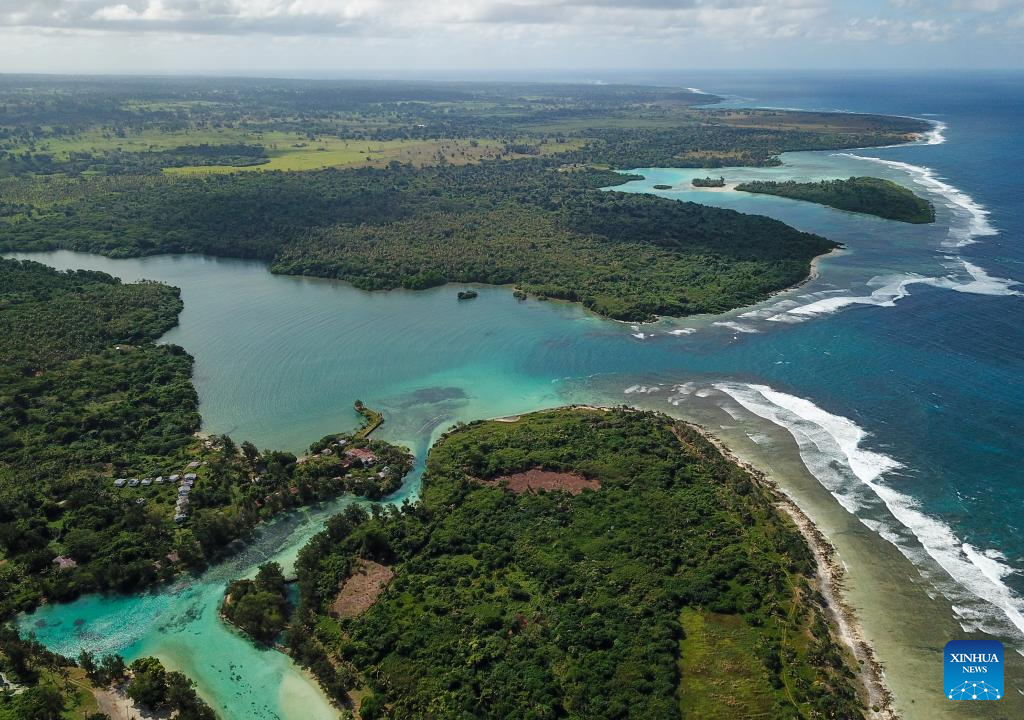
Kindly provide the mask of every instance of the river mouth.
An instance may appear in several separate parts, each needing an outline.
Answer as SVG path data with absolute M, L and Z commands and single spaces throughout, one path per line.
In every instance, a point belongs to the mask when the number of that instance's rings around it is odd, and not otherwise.
M 433 439 L 455 422 L 527 412 L 568 403 L 627 403 L 666 411 L 707 426 L 739 454 L 767 470 L 836 544 L 849 570 L 849 595 L 886 669 L 900 709 L 929 707 L 929 718 L 948 714 L 949 704 L 928 702 L 942 664 L 930 662 L 946 641 L 989 631 L 1009 642 L 1023 644 L 992 603 L 975 597 L 927 552 L 905 552 L 918 536 L 883 506 L 857 515 L 856 493 L 866 492 L 856 453 L 802 453 L 793 430 L 742 405 L 735 390 L 759 385 L 800 400 L 865 430 L 853 449 L 893 459 L 872 478 L 916 500 L 930 515 L 955 519 L 942 500 L 962 474 L 957 454 L 976 459 L 978 450 L 959 439 L 987 434 L 986 417 L 967 412 L 980 406 L 990 415 L 1009 418 L 1015 398 L 979 404 L 1002 370 L 976 364 L 975 371 L 992 373 L 954 402 L 960 425 L 944 415 L 936 420 L 937 436 L 921 438 L 918 418 L 935 412 L 930 395 L 950 358 L 908 341 L 907 329 L 948 320 L 951 302 L 961 303 L 963 314 L 994 313 L 1019 300 L 1013 282 L 986 273 L 951 242 L 985 236 L 984 215 L 920 171 L 829 153 L 794 153 L 781 169 L 724 169 L 729 179 L 842 177 L 873 172 L 906 183 L 935 199 L 939 217 L 935 226 L 910 226 L 778 198 L 726 192 L 663 191 L 669 196 L 764 214 L 843 242 L 848 250 L 822 260 L 820 276 L 793 291 L 731 313 L 633 326 L 601 319 L 565 303 L 517 302 L 507 288 L 482 287 L 473 303 L 458 303 L 451 287 L 414 292 L 365 293 L 338 282 L 270 275 L 261 263 L 196 256 L 166 256 L 119 261 L 63 251 L 22 255 L 55 266 L 100 269 L 128 280 L 151 278 L 181 287 L 185 306 L 179 326 L 163 337 L 192 353 L 205 430 L 266 447 L 299 450 L 320 436 L 358 424 L 350 405 L 356 396 L 386 415 L 379 436 L 411 447 L 420 463 Z M 350 499 L 280 519 L 245 550 L 191 583 L 132 598 L 84 598 L 72 604 L 43 608 L 21 622 L 51 648 L 73 656 L 82 648 L 134 657 L 152 653 L 197 679 L 201 693 L 226 718 L 304 717 L 332 717 L 327 701 L 283 655 L 256 649 L 222 625 L 215 612 L 226 583 L 274 557 L 287 565 L 327 516 Z M 645 178 L 623 188 L 648 193 L 655 183 L 686 188 L 690 171 L 640 169 Z M 971 536 L 972 547 L 1018 557 L 1007 544 Z M 1008 653 L 1007 678 L 1024 686 L 1020 655 Z M 419 476 L 413 475 L 393 501 L 416 497 Z M 850 498 L 828 485 L 829 470 L 850 484 Z M 1012 600 L 1021 583 L 1009 576 L 1001 579 Z M 965 525 L 949 525 L 967 543 Z

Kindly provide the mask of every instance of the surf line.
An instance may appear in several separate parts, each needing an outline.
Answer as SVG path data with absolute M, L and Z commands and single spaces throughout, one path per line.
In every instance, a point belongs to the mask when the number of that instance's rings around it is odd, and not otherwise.
M 896 459 L 861 446 L 869 434 L 850 419 L 829 413 L 806 399 L 784 393 L 765 385 L 721 381 L 712 386 L 731 398 L 746 410 L 787 430 L 796 442 L 805 466 L 845 509 L 891 544 L 920 569 L 919 552 L 900 537 L 902 532 L 909 532 L 925 552 L 954 581 L 956 593 L 942 587 L 937 588 L 959 607 L 954 608 L 961 620 L 976 620 L 983 630 L 1024 636 L 1024 600 L 1004 582 L 1003 578 L 1018 571 L 1007 563 L 998 549 L 983 550 L 961 540 L 946 522 L 924 512 L 914 498 L 896 490 L 882 480 L 883 476 L 902 467 Z M 861 517 L 859 513 L 880 502 L 893 521 L 886 521 Z M 980 614 L 977 600 L 989 608 L 988 618 Z M 849 469 L 849 473 L 835 473 L 833 462 Z

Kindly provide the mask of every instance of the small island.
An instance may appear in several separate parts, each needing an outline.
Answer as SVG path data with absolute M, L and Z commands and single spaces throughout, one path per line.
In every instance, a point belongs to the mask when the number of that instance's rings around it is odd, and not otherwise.
M 658 190 L 671 190 L 673 186 L 672 185 L 664 184 L 655 184 L 654 186 L 653 184 L 653 189 Z
M 280 566 L 277 562 L 268 562 L 260 567 L 255 579 L 240 579 L 230 583 L 225 592 L 221 613 L 226 620 L 259 643 L 272 644 L 285 627 L 290 609 L 288 599 L 287 584 Z
M 714 178 L 710 177 L 698 178 L 693 178 L 692 183 L 694 187 L 703 188 L 721 188 L 725 186 L 725 177 Z
M 466 290 L 462 291 L 459 291 L 457 295 L 458 300 L 468 300 L 476 298 L 479 294 L 474 290 Z
M 739 184 L 735 189 L 746 192 L 775 195 L 782 197 L 813 202 L 851 212 L 874 215 L 881 218 L 916 224 L 935 222 L 935 212 L 933 204 L 918 196 L 910 190 L 892 181 L 871 177 L 852 177 L 846 180 L 824 180 L 817 182 L 798 183 L 794 181 L 781 182 L 769 181 L 755 181 Z

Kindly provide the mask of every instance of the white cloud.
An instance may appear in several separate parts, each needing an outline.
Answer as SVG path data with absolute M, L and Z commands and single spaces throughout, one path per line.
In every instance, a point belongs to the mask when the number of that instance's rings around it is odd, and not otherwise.
M 29 56 L 42 54 L 31 42 L 13 43 L 10 38 L 73 37 L 109 37 L 109 49 L 144 53 L 163 41 L 169 47 L 184 40 L 227 58 L 232 42 L 254 48 L 270 46 L 343 54 L 371 65 L 392 67 L 402 61 L 414 66 L 473 67 L 480 63 L 510 67 L 572 64 L 581 67 L 621 64 L 636 67 L 730 64 L 734 67 L 814 66 L 841 63 L 845 47 L 853 56 L 877 66 L 895 57 L 893 47 L 929 47 L 959 42 L 987 31 L 986 41 L 1009 43 L 1019 38 L 1024 21 L 1024 0 L 890 0 L 868 4 L 860 0 L 0 0 L 0 60 L 19 67 L 30 61 L 42 65 L 46 58 L 28 57 L 14 47 L 27 47 Z M 866 50 L 874 42 L 887 47 L 887 53 L 875 58 Z M 248 61 L 269 62 L 269 56 L 257 51 Z M 935 53 L 937 62 L 952 62 L 956 56 Z M 920 62 L 908 50 L 904 57 Z M 1000 62 L 1014 53 L 1001 52 Z
M 717 31 L 745 28 L 762 36 L 792 36 L 798 25 L 826 13 L 833 4 L 831 0 L 641 0 L 631 3 L 621 0 L 181 0 L 126 0 L 114 3 L 107 0 L 0 0 L 0 24 L 12 27 L 67 28 L 197 32 L 230 34 L 261 33 L 288 35 L 310 33 L 388 35 L 396 32 L 423 31 L 433 28 L 449 30 L 462 26 L 535 26 L 597 29 L 605 34 L 620 35 L 627 31 L 660 34 L 670 31 L 702 30 Z

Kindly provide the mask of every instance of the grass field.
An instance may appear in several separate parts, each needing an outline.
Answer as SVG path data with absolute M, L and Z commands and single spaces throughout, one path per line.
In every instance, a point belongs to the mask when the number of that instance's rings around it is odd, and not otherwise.
M 504 145 L 496 140 L 467 140 L 463 139 L 366 141 L 325 137 L 309 140 L 299 134 L 279 139 L 280 133 L 269 133 L 259 142 L 266 147 L 270 159 L 268 163 L 243 167 L 225 166 L 201 166 L 164 169 L 169 173 L 208 173 L 271 170 L 312 170 L 326 168 L 367 167 L 384 167 L 394 161 L 421 167 L 443 163 L 463 165 L 501 157 L 508 159 L 526 157 L 525 155 L 504 152 Z M 540 154 L 554 154 L 567 151 L 579 146 L 579 142 L 550 142 L 539 145 Z
M 65 695 L 70 701 L 62 716 L 68 720 L 83 720 L 100 711 L 97 702 L 90 688 L 84 672 L 81 668 L 70 668 L 67 683 L 69 692 Z
M 681 622 L 687 637 L 680 643 L 680 683 L 679 702 L 682 716 L 708 720 L 723 719 L 769 717 L 773 714 L 766 711 L 774 705 L 775 695 L 764 666 L 757 658 L 758 633 L 745 624 L 740 616 L 719 614 L 688 608 L 681 613 Z
M 401 139 L 382 141 L 347 139 L 323 135 L 312 137 L 304 133 L 277 131 L 260 132 L 235 128 L 217 128 L 167 132 L 155 130 L 118 135 L 108 130 L 95 129 L 65 138 L 52 138 L 36 144 L 7 148 L 19 153 L 27 151 L 52 154 L 58 160 L 67 161 L 72 153 L 100 154 L 108 151 L 141 152 L 168 150 L 182 146 L 217 145 L 240 143 L 264 146 L 270 159 L 267 163 L 242 167 L 224 165 L 166 168 L 168 173 L 209 173 L 262 170 L 312 170 L 333 167 L 384 167 L 394 160 L 419 167 L 446 163 L 459 165 L 499 158 L 520 158 L 526 155 L 505 152 L 504 143 L 491 139 Z M 580 148 L 581 141 L 524 141 L 537 147 L 540 154 L 548 155 Z
M 74 135 L 48 138 L 31 145 L 20 144 L 3 148 L 16 153 L 28 151 L 52 154 L 58 160 L 67 160 L 70 153 L 98 153 L 116 150 L 131 152 L 141 152 L 170 149 L 184 145 L 247 143 L 262 144 L 257 138 L 274 133 L 261 133 L 232 128 L 200 128 L 179 131 L 151 130 L 140 132 L 126 132 L 120 135 L 108 128 L 94 128 Z

